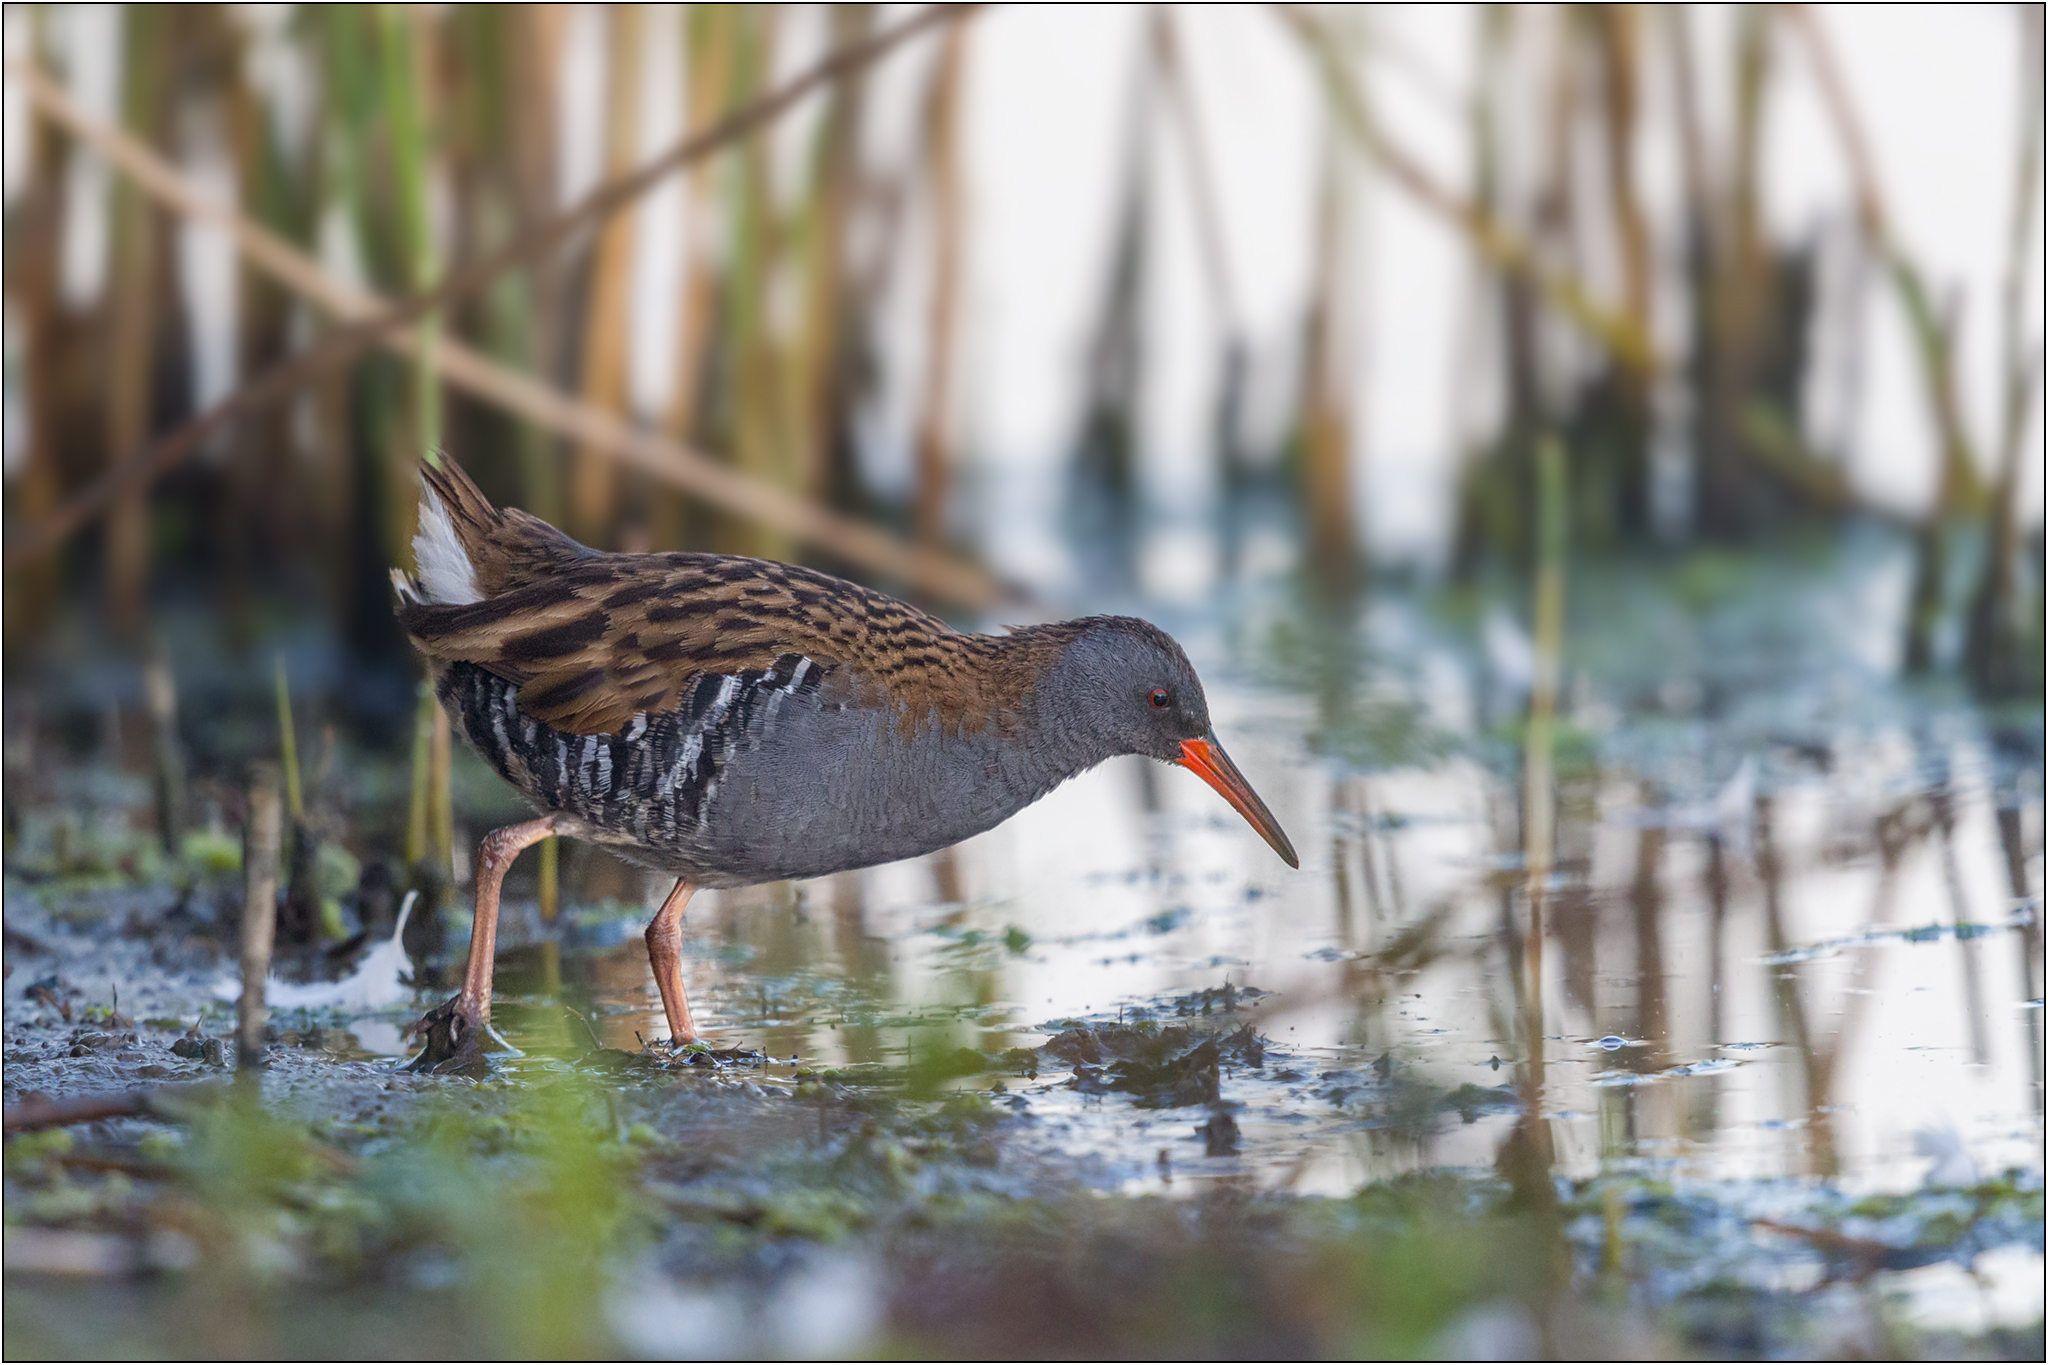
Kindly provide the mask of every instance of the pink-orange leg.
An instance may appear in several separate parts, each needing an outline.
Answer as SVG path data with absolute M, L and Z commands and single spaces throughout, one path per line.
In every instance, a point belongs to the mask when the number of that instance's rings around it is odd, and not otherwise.
M 672 1043 L 683 1044 L 695 1041 L 696 1035 L 680 969 L 680 923 L 685 907 L 697 888 L 679 879 L 647 927 L 645 937 L 652 971 L 662 999 Z
M 475 882 L 475 908 L 470 950 L 462 988 L 456 1002 L 456 1014 L 475 1025 L 489 1024 L 498 914 L 503 877 L 521 851 L 557 833 L 557 817 L 549 816 L 495 830 L 480 842 Z

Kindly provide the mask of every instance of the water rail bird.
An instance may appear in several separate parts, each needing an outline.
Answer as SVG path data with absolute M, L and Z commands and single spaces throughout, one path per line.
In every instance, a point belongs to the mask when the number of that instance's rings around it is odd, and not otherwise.
M 480 841 L 470 953 L 460 993 L 421 1021 L 423 1069 L 444 1067 L 459 1053 L 477 1061 L 488 1023 L 501 880 L 519 851 L 553 834 L 591 841 L 678 879 L 644 933 L 673 1042 L 696 1038 L 680 968 L 681 915 L 693 891 L 831 874 L 932 852 L 992 828 L 1065 781 L 1116 755 L 1145 755 L 1192 770 L 1236 808 L 1291 867 L 1299 862 L 1283 830 L 1214 737 L 1203 688 L 1183 650 L 1159 628 L 1135 617 L 1103 616 L 1016 628 L 1001 636 L 963 633 L 907 603 L 823 573 L 778 562 L 710 553 L 598 553 L 523 511 L 496 508 L 453 461 L 425 465 L 413 573 L 393 570 L 400 622 L 428 664 L 438 697 L 467 743 L 541 813 Z

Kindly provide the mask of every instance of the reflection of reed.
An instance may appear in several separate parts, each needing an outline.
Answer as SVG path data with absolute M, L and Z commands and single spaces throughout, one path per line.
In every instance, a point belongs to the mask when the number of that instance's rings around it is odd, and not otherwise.
M 1661 1070 L 1671 1062 L 1663 937 L 1664 897 L 1660 886 L 1667 833 L 1661 824 L 1645 823 L 1638 832 L 1636 860 L 1630 891 L 1635 930 L 1637 1004 L 1633 1036 L 1645 1044 L 1634 1053 L 1632 1064 L 1641 1071 Z M 1654 809 L 1658 805 L 1654 785 L 1644 782 L 1640 788 L 1644 809 Z
M 1803 1106 L 1807 1114 L 1808 1156 L 1812 1173 L 1830 1178 L 1839 1172 L 1840 1158 L 1834 1115 L 1834 1086 L 1847 1046 L 1860 1036 L 1863 1016 L 1876 996 L 1870 985 L 1878 948 L 1873 942 L 1851 949 L 1850 972 L 1831 1033 L 1822 1038 L 1811 1022 L 1821 1011 L 1809 1013 L 1804 962 L 1775 959 L 1765 964 L 1779 1016 L 1800 1061 Z M 1866 933 L 1888 925 L 1895 907 L 1899 868 L 1912 841 L 1925 835 L 1929 826 L 1911 821 L 1912 806 L 1901 802 L 1878 816 L 1873 830 L 1880 863 L 1871 911 L 1864 928 Z M 1774 823 L 1775 801 L 1761 792 L 1755 800 L 1756 864 L 1762 886 L 1767 944 L 1772 958 L 1783 959 L 1792 951 L 1781 898 L 1785 873 Z
M 890 998 L 889 957 L 887 942 L 870 935 L 866 921 L 865 884 L 861 872 L 836 874 L 830 881 L 831 908 L 834 922 L 833 949 L 857 1005 Z M 882 1030 L 870 1021 L 851 1022 L 842 1020 L 837 1030 L 848 1061 L 856 1064 L 877 1063 L 883 1060 Z
M 1927 793 L 1935 827 L 1940 835 L 1942 870 L 1954 927 L 1972 1062 L 1980 1067 L 1989 1061 L 1989 1045 L 1986 1028 L 1985 1007 L 1978 948 L 1968 910 L 1956 853 L 1953 780 L 1944 762 L 1942 773 Z
M 1728 857 L 1725 838 L 1719 830 L 1708 831 L 1705 838 L 1704 888 L 1707 896 L 1708 980 L 1706 1043 L 1716 1049 L 1729 1042 L 1723 985 L 1728 979 L 1726 956 L 1727 915 L 1729 892 Z M 1696 1134 L 1712 1133 L 1718 1125 L 1721 1077 L 1711 1076 L 1697 1082 L 1689 1127 Z
M 2042 999 L 2042 985 L 2038 970 L 2042 959 L 2041 898 L 2030 888 L 2022 828 L 2021 794 L 2017 791 L 1998 790 L 1996 820 L 2014 906 L 2015 931 L 2020 943 L 2019 964 L 2022 1008 L 2021 1020 L 2030 1067 L 2029 1078 L 2037 1118 L 2043 1111 L 2043 1077 L 2042 1010 L 2033 1005 Z

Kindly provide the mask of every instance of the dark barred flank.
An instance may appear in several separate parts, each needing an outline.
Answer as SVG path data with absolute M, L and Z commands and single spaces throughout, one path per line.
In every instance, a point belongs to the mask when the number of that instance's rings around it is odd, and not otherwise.
M 837 706 L 818 697 L 829 670 L 794 652 L 779 657 L 770 668 L 695 675 L 677 709 L 652 715 L 637 712 L 619 733 L 581 735 L 559 730 L 522 712 L 516 686 L 476 665 L 459 661 L 442 672 L 437 693 L 471 745 L 496 771 L 538 806 L 566 813 L 613 839 L 680 849 L 692 843 L 700 831 L 723 769 L 737 751 L 756 748 L 785 705 Z

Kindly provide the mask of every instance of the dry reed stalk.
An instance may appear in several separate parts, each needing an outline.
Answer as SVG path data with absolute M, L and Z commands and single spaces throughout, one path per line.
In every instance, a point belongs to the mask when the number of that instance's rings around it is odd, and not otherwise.
M 56 128 L 49 121 L 37 121 L 25 151 L 30 162 L 21 199 L 9 212 L 9 240 L 3 264 L 7 313 L 21 328 L 25 441 L 21 467 L 7 489 L 6 502 L 18 525 L 37 526 L 57 508 L 63 487 L 56 419 L 62 391 L 56 370 L 63 328 L 56 294 L 65 221 L 59 169 L 64 153 Z M 4 627 L 7 644 L 14 647 L 39 635 L 58 598 L 59 564 L 52 558 L 17 565 L 10 563 L 0 585 L 5 600 Z
M 591 271 L 582 335 L 580 393 L 585 403 L 614 412 L 624 412 L 627 395 L 627 351 L 636 212 L 630 205 L 610 217 L 599 231 Z M 606 62 L 604 175 L 614 179 L 628 172 L 637 160 L 640 104 L 639 84 L 644 10 L 640 4 L 620 4 L 605 8 L 609 26 Z M 575 534 L 596 546 L 612 544 L 618 489 L 618 467 L 609 450 L 586 444 L 576 447 L 570 470 L 570 524 Z
M 111 209 L 113 237 L 105 295 L 107 375 L 104 460 L 111 469 L 148 434 L 153 406 L 159 307 L 164 284 L 163 231 L 158 210 L 132 185 L 121 181 L 115 187 Z M 139 627 L 144 613 L 148 554 L 148 507 L 146 490 L 135 488 L 118 498 L 110 509 L 103 542 L 103 562 L 110 619 L 117 633 L 129 634 Z M 128 57 L 124 63 L 123 122 L 139 134 L 160 129 L 164 107 L 163 13 L 149 6 L 126 10 Z
M 178 731 L 176 686 L 167 653 L 160 642 L 155 643 L 143 667 L 144 704 L 152 726 L 155 788 L 159 835 L 166 857 L 178 857 L 190 807 L 183 748 Z
M 965 28 L 956 26 L 944 35 L 925 112 L 922 162 L 928 192 L 933 244 L 932 280 L 926 322 L 927 350 L 925 383 L 916 436 L 916 491 L 913 512 L 914 533 L 919 543 L 934 549 L 944 544 L 951 456 L 952 381 L 964 242 L 964 198 L 958 131 L 965 59 Z
M 1351 396 L 1356 390 L 1355 222 L 1356 170 L 1334 132 L 1324 140 L 1306 332 L 1301 416 L 1301 472 L 1299 495 L 1308 536 L 1309 563 L 1325 586 L 1341 590 L 1355 585 L 1361 564 L 1352 511 L 1351 478 L 1355 432 Z
M 2038 231 L 2044 148 L 2044 97 L 2048 97 L 2048 70 L 2044 70 L 2044 19 L 2040 5 L 2024 5 L 2014 9 L 2022 29 L 2018 152 L 2014 168 L 2014 195 L 2002 285 L 2001 330 L 2001 418 L 1997 472 L 1990 497 L 1991 543 L 1983 575 L 1971 606 L 1966 654 L 1977 686 L 1993 696 L 2015 696 L 2025 692 L 2026 662 L 2022 657 L 2026 625 L 2018 578 L 2018 545 L 2020 534 L 2019 480 L 2027 422 L 2041 395 L 2043 339 L 2022 336 L 2027 305 L 2041 283 L 2032 279 L 2032 246 Z
M 1493 215 L 1454 193 L 1389 136 L 1360 91 L 1355 74 L 1341 59 L 1324 23 L 1301 6 L 1283 5 L 1275 7 L 1309 51 L 1327 87 L 1341 125 L 1389 178 L 1422 208 L 1452 224 L 1485 262 L 1500 272 L 1524 278 L 1558 313 L 1602 346 L 1623 366 L 1652 377 L 1662 368 L 1653 339 L 1637 333 L 1627 316 L 1598 300 L 1577 276 L 1545 264 L 1528 242 Z
M 1622 265 L 1622 309 L 1637 335 L 1656 338 L 1653 286 L 1653 247 L 1650 224 L 1635 173 L 1640 114 L 1641 13 L 1638 6 L 1625 4 L 1595 8 L 1586 13 L 1600 74 L 1602 147 L 1610 215 Z M 1651 520 L 1649 463 L 1651 390 L 1648 375 L 1626 367 L 1617 374 L 1618 391 L 1609 467 L 1615 481 L 1613 513 L 1626 525 L 1648 526 Z
M 685 200 L 687 257 L 682 288 L 677 371 L 663 429 L 681 442 L 694 439 L 700 416 L 699 399 L 706 377 L 706 349 L 717 292 L 716 258 L 710 239 L 715 221 L 711 206 L 718 162 L 708 158 L 692 164 L 687 174 Z M 685 18 L 688 124 L 691 129 L 709 126 L 732 105 L 727 26 L 733 21 L 729 6 L 692 5 Z
M 782 246 L 763 139 L 756 139 L 736 149 L 722 184 L 726 197 L 728 248 L 724 281 L 723 317 L 731 393 L 723 434 L 734 466 L 769 485 L 788 488 L 779 365 L 771 306 Z M 747 7 L 733 11 L 726 35 L 735 96 L 752 98 L 765 84 L 775 40 L 776 14 Z M 715 531 L 714 543 L 733 552 L 772 558 L 789 558 L 788 538 L 767 527 L 726 524 Z
M 432 19 L 424 6 L 388 6 L 377 11 L 385 123 L 389 133 L 398 225 L 407 287 L 414 292 L 429 290 L 442 272 L 429 214 L 428 197 L 431 81 L 429 49 L 433 39 Z M 442 427 L 442 398 L 436 357 L 442 328 L 440 310 L 429 310 L 418 319 L 414 332 L 409 398 L 413 429 L 411 440 L 391 442 L 386 491 L 389 542 L 403 547 L 395 562 L 411 565 L 411 538 L 416 527 L 415 464 L 437 459 Z
M 1186 68 L 1173 7 L 1161 6 L 1153 10 L 1152 41 L 1169 123 L 1175 129 L 1185 162 L 1203 271 L 1228 344 L 1237 345 L 1245 329 L 1240 293 L 1233 270 L 1209 146 L 1197 100 Z
M 498 364 L 459 342 L 443 338 L 433 355 L 443 380 L 561 435 L 608 447 L 624 462 L 730 513 L 763 524 L 877 575 L 905 581 L 938 598 L 979 610 L 1023 596 L 976 567 L 919 546 L 740 472 Z M 382 301 L 334 278 L 310 256 L 245 216 L 204 196 L 156 154 L 89 116 L 44 76 L 10 65 L 29 87 L 36 106 L 104 153 L 146 191 L 176 211 L 223 226 L 255 265 L 327 310 L 362 325 Z M 7 565 L 32 560 L 75 530 L 129 479 L 154 477 L 191 453 L 202 439 L 248 408 L 282 395 L 327 364 L 318 346 L 260 376 L 228 399 L 152 446 L 142 449 L 126 473 L 87 490 L 40 525 L 9 538 Z M 415 354 L 412 331 L 372 322 L 373 342 L 403 357 Z M 720 125 L 753 127 L 735 115 Z M 436 300 L 445 296 L 446 283 L 431 293 Z M 757 111 L 780 96 L 749 105 Z M 703 146 L 710 134 L 688 141 Z
M 1933 665 L 1933 636 L 1944 612 L 1947 529 L 1951 523 L 1982 518 L 1989 498 L 1961 408 L 1956 350 L 1957 321 L 1951 309 L 1939 305 L 1924 273 L 1893 234 L 1878 171 L 1862 119 L 1824 27 L 1809 6 L 1788 6 L 1793 28 L 1802 39 L 1831 124 L 1850 175 L 1860 226 L 1883 260 L 1910 333 L 1928 407 L 1939 441 L 1939 474 L 1935 507 L 1918 530 L 1917 565 L 1908 613 L 1904 664 L 1909 671 L 1925 670 Z
M 240 966 L 242 990 L 238 1010 L 238 1067 L 246 1070 L 263 1066 L 266 1021 L 265 985 L 274 942 L 282 826 L 282 817 L 277 770 L 269 764 L 259 764 L 252 767 L 248 789 L 248 822 L 245 839 L 245 895 L 242 909 Z
M 803 293 L 802 314 L 789 353 L 791 408 L 801 469 L 799 487 L 829 506 L 845 491 L 839 484 L 842 463 L 850 462 L 857 379 L 855 368 L 863 301 L 856 296 L 849 258 L 849 239 L 863 204 L 862 134 L 867 83 L 858 73 L 835 88 L 823 112 L 813 151 L 809 191 L 798 209 L 797 234 Z M 834 45 L 853 41 L 873 25 L 872 5 L 835 6 L 831 13 Z
M 1635 5 L 1600 6 L 1588 16 L 1599 61 L 1604 115 L 1600 121 L 1609 203 L 1621 255 L 1623 309 L 1637 333 L 1649 338 L 1656 335 L 1652 310 L 1652 246 L 1648 219 L 1635 176 L 1635 157 L 1640 99 L 1639 91 L 1640 13 Z
M 979 5 L 931 6 L 853 47 L 831 52 L 804 73 L 697 134 L 692 134 L 623 179 L 599 186 L 577 204 L 514 238 L 499 250 L 443 279 L 438 285 L 376 311 L 375 300 L 315 346 L 255 377 L 222 401 L 163 438 L 133 451 L 120 467 L 99 478 L 35 527 L 10 538 L 5 560 L 10 567 L 39 558 L 102 512 L 131 482 L 149 482 L 193 454 L 204 440 L 235 418 L 285 396 L 307 380 L 375 343 L 402 350 L 411 340 L 389 337 L 419 318 L 486 285 L 504 271 L 539 256 L 634 199 L 669 174 L 758 131 L 820 87 L 870 63 L 913 36 L 936 25 L 961 22 L 979 12 Z M 131 138 L 91 117 L 49 75 L 30 63 L 11 59 L 5 66 L 39 111 L 106 155 L 147 192 L 179 212 L 218 221 L 258 267 L 314 298 L 333 284 L 309 257 L 254 223 L 197 195 L 173 168 Z
M 556 213 L 559 190 L 559 146 L 561 54 L 565 39 L 569 8 L 561 3 L 523 5 L 503 13 L 510 30 L 504 113 L 509 130 L 510 158 L 518 231 L 527 231 Z M 566 271 L 558 258 L 536 258 L 524 267 L 526 286 L 517 296 L 525 306 L 513 332 L 526 367 L 555 382 L 565 376 Z M 559 526 L 565 520 L 562 464 L 554 436 L 529 422 L 520 422 L 518 456 L 523 508 Z

